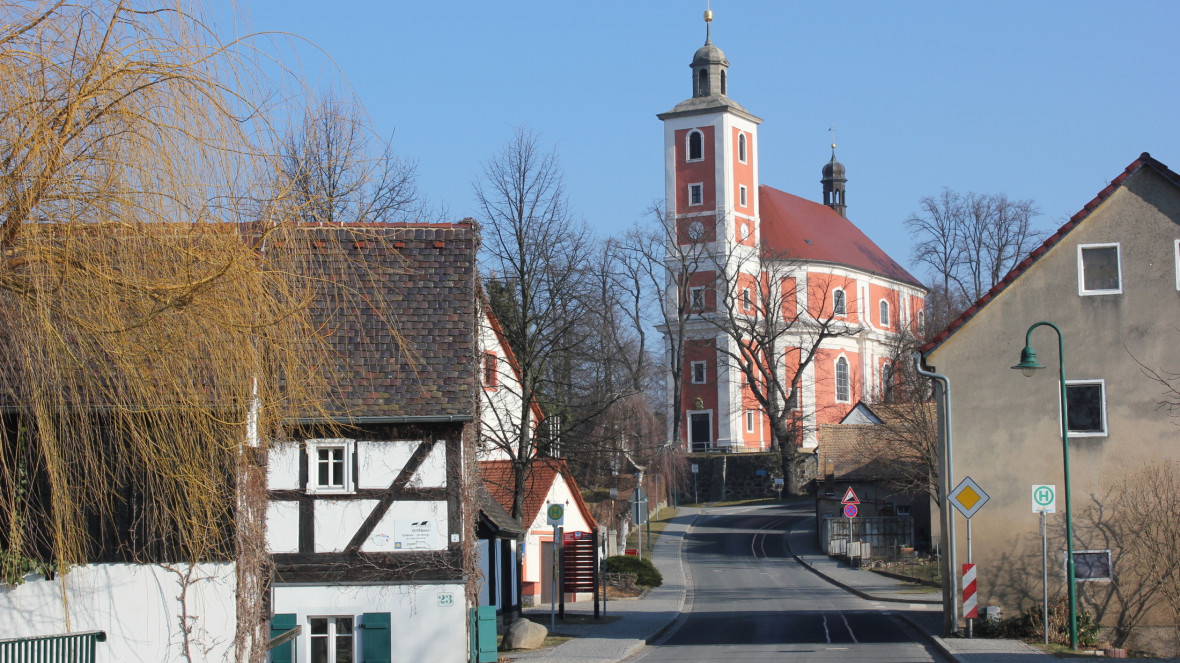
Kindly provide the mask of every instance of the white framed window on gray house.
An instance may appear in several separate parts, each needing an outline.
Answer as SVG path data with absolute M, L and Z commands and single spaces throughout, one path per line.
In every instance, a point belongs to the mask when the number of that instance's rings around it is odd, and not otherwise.
M 1108 435 L 1105 402 L 1105 387 L 1104 380 L 1066 380 L 1066 394 L 1068 418 L 1068 432 L 1071 437 L 1099 437 Z
M 846 305 L 846 294 L 844 290 L 836 287 L 833 292 L 833 315 L 846 315 L 847 308 Z
M 354 461 L 355 453 L 355 440 L 347 439 L 319 439 L 306 441 L 308 461 L 308 480 L 306 488 L 308 493 L 355 493 Z
M 694 361 L 690 363 L 691 382 L 694 384 L 704 384 L 707 379 L 706 361 Z
M 1180 239 L 1174 240 L 1174 258 L 1176 281 L 1176 287 L 1179 292 L 1180 290 Z
M 1074 550 L 1074 559 L 1075 579 L 1079 582 L 1112 581 L 1112 565 L 1111 552 L 1108 548 L 1104 550 Z M 1065 561 L 1067 553 L 1063 551 L 1063 562 Z
M 703 204 L 703 183 L 692 183 L 688 185 L 689 193 L 689 206 L 698 206 Z
M 1093 295 L 1120 294 L 1123 292 L 1121 277 L 1121 264 L 1120 245 L 1116 243 L 1078 245 L 1078 266 L 1079 294 L 1084 296 Z
M 835 400 L 838 402 L 850 402 L 849 364 L 846 358 L 839 357 L 835 363 Z

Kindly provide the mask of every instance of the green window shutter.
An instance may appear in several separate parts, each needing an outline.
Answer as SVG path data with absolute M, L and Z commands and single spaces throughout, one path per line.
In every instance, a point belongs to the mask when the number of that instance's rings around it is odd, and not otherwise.
M 277 614 L 272 617 L 270 638 L 275 638 L 296 627 L 296 613 Z M 294 663 L 295 641 L 292 640 L 270 650 L 271 663 Z
M 391 646 L 390 613 L 363 613 L 361 623 L 363 629 L 361 658 L 360 663 L 391 663 Z
M 477 610 L 478 656 L 478 663 L 494 663 L 500 659 L 497 649 L 496 606 L 479 606 Z

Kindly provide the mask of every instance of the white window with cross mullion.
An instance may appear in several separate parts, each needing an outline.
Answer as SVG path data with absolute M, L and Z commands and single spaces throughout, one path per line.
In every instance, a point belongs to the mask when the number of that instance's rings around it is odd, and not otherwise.
M 309 663 L 353 663 L 356 659 L 354 616 L 309 617 L 310 634 Z
M 307 441 L 308 469 L 307 492 L 315 494 L 326 493 L 340 493 L 345 494 L 355 492 L 354 460 L 355 448 L 355 441 L 350 439 L 321 439 Z

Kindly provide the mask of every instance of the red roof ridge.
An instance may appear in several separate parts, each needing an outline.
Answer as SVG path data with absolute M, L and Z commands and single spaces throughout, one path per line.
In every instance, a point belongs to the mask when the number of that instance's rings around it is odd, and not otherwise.
M 1133 174 L 1145 166 L 1149 166 L 1180 188 L 1180 176 L 1161 162 L 1155 159 L 1147 152 L 1142 152 L 1140 156 L 1125 168 L 1122 172 L 1040 245 L 1033 250 L 986 293 L 930 340 L 919 348 L 919 352 L 924 355 L 934 350 L 964 325 L 984 306 L 1010 285 L 1045 253 L 1060 241 L 1104 202 Z

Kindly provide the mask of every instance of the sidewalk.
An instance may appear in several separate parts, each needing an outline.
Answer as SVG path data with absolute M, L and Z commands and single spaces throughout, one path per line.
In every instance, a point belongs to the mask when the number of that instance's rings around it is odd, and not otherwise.
M 681 614 L 687 593 L 686 581 L 681 555 L 681 545 L 687 531 L 699 513 L 696 509 L 681 508 L 678 515 L 669 522 L 656 541 L 652 556 L 653 562 L 664 578 L 662 586 L 652 590 L 642 599 L 608 601 L 605 605 L 605 617 L 622 617 L 609 623 L 589 624 L 563 624 L 558 620 L 556 631 L 576 637 L 552 649 L 504 654 L 507 659 L 531 663 L 615 663 L 663 635 Z M 593 614 L 593 602 L 566 604 L 566 614 Z M 526 609 L 527 615 L 543 615 L 546 627 L 551 608 L 547 605 Z
M 901 604 L 895 614 L 927 638 L 937 650 L 949 659 L 963 663 L 999 663 L 1015 660 L 1021 663 L 1047 663 L 1061 659 L 1018 640 L 945 638 L 939 636 L 942 632 L 941 591 L 931 587 L 894 579 L 865 570 L 853 569 L 822 552 L 816 539 L 816 525 L 814 517 L 802 519 L 787 535 L 787 548 L 797 560 L 812 571 L 836 585 L 869 600 Z
M 591 624 L 557 624 L 557 632 L 578 636 L 552 649 L 504 654 L 504 659 L 532 663 L 616 663 L 667 633 L 684 610 L 692 610 L 685 603 L 689 590 L 681 556 L 681 543 L 699 513 L 697 509 L 681 508 L 678 516 L 669 523 L 654 545 L 653 562 L 663 575 L 664 583 L 641 599 L 611 601 L 606 604 L 605 616 L 622 618 L 607 623 Z M 1016 640 L 942 638 L 941 593 L 936 589 L 886 577 L 872 572 L 852 569 L 821 552 L 816 541 L 814 518 L 804 518 L 786 536 L 788 548 L 797 560 L 825 579 L 868 600 L 897 604 L 896 615 L 908 623 L 948 659 L 962 663 L 998 663 L 1016 660 L 1020 663 L 1048 663 L 1059 658 Z M 593 602 L 566 604 L 566 614 L 593 614 Z M 527 614 L 544 616 L 547 625 L 549 606 L 526 609 Z

